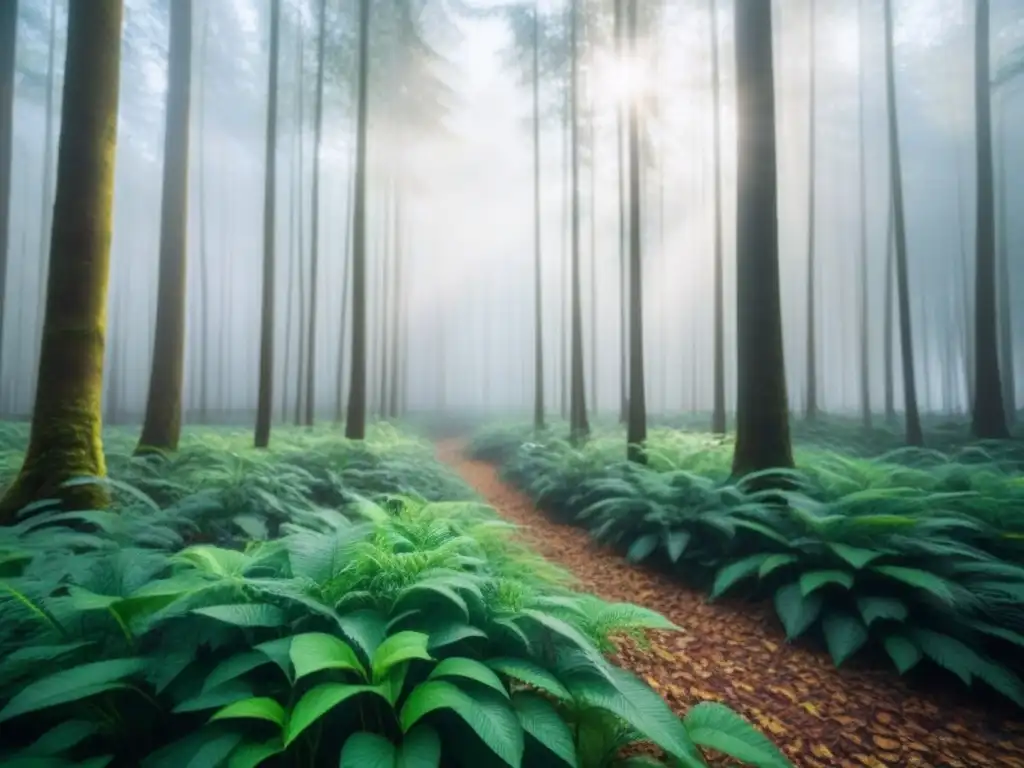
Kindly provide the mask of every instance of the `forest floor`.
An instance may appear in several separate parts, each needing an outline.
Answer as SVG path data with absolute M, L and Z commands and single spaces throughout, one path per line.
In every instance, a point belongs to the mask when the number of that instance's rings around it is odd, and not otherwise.
M 626 642 L 614 661 L 645 679 L 681 715 L 696 701 L 718 699 L 760 726 L 797 766 L 812 768 L 895 768 L 902 765 L 923 768 L 1024 768 L 1024 723 L 998 720 L 980 704 L 969 704 L 951 694 L 914 690 L 890 671 L 852 665 L 836 668 L 826 654 L 787 641 L 769 605 L 726 601 L 707 603 L 705 595 L 648 568 L 631 564 L 615 552 L 594 542 L 585 530 L 551 522 L 522 494 L 501 481 L 493 465 L 467 459 L 459 440 L 438 443 L 438 458 L 453 467 L 502 517 L 520 526 L 523 539 L 543 556 L 573 572 L 583 589 L 611 601 L 632 602 L 657 611 L 684 630 L 680 633 L 653 633 L 651 647 L 645 650 Z

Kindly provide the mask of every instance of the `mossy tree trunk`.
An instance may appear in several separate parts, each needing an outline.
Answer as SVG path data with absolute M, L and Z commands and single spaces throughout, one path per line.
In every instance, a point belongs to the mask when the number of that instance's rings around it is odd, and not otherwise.
M 149 388 L 145 416 L 137 452 L 177 450 L 180 434 L 185 338 L 187 249 L 189 127 L 191 76 L 192 0 L 176 0 L 170 6 L 170 37 L 161 213 L 161 228 L 156 325 Z
M 10 195 L 13 137 L 14 78 L 16 61 L 16 36 L 18 12 L 18 0 L 8 0 L 0 4 L 0 356 L 2 356 L 2 345 L 9 245 L 10 213 Z
M 975 305 L 975 387 L 972 424 L 972 432 L 977 438 L 1002 439 L 1009 437 L 1004 408 L 1004 391 L 1001 382 L 997 324 L 996 261 L 996 237 L 994 195 L 994 170 L 993 166 L 990 71 L 990 13 L 989 0 L 976 0 L 975 77 L 975 103 L 977 158 L 977 197 Z
M 643 334 L 643 314 L 641 240 L 640 128 L 639 96 L 634 94 L 629 102 L 628 119 L 629 190 L 630 207 L 629 292 L 629 391 L 627 427 L 627 456 L 631 462 L 646 463 L 645 447 L 647 435 Z M 628 10 L 628 35 L 630 56 L 635 59 L 637 55 L 637 8 L 635 3 L 630 3 Z
M 719 54 L 717 0 L 709 0 L 709 9 L 712 58 L 713 131 L 714 250 L 714 366 L 712 432 L 725 435 L 726 427 L 725 363 L 723 234 L 722 227 L 721 156 L 721 120 Z
M 38 303 L 39 322 L 35 344 L 37 350 L 41 342 L 43 320 L 42 315 L 45 309 L 49 234 L 52 223 L 53 191 L 53 159 L 54 83 L 56 51 L 57 45 L 56 36 L 57 0 L 51 0 L 49 12 L 49 34 L 46 85 L 44 135 L 44 153 L 42 173 L 40 219 L 39 253 L 40 273 Z
M 43 498 L 62 498 L 68 508 L 95 508 L 105 506 L 106 495 L 102 486 L 91 484 L 62 487 L 73 477 L 106 475 L 101 435 L 103 366 L 117 123 L 123 0 L 94 0 L 69 5 L 67 64 L 62 103 L 63 120 L 60 135 L 47 297 L 37 388 L 28 449 L 20 472 L 0 502 L 0 521 L 10 522 L 27 503 Z
M 304 418 L 305 427 L 313 427 L 315 408 L 316 337 L 317 319 L 317 292 L 319 269 L 320 228 L 319 223 L 320 199 L 320 156 L 323 116 L 324 56 L 326 29 L 326 0 L 321 0 L 319 11 L 319 30 L 317 48 L 317 69 L 316 92 L 314 111 L 314 139 L 312 184 L 310 298 L 306 360 L 306 392 Z
M 533 30 L 532 47 L 533 61 L 532 84 L 533 107 L 534 215 L 534 400 L 533 419 L 534 429 L 539 432 L 544 429 L 545 423 L 543 336 L 542 249 L 541 194 L 541 149 L 540 130 L 541 126 L 540 103 L 540 25 L 539 12 L 540 0 L 535 0 L 533 10 Z
M 906 439 L 909 446 L 923 446 L 923 434 L 918 410 L 908 280 L 907 247 L 899 138 L 899 127 L 895 86 L 892 0 L 885 0 L 885 55 L 889 142 L 890 146 L 890 181 L 892 193 L 895 248 L 896 287 L 899 311 L 900 336 L 905 407 Z
M 366 254 L 367 128 L 370 0 L 359 0 L 358 63 L 356 149 L 356 162 L 354 192 L 352 275 L 352 332 L 351 377 L 345 431 L 347 439 L 365 439 L 367 390 L 366 373 Z
M 265 178 L 263 224 L 263 271 L 258 399 L 254 443 L 256 448 L 266 448 L 269 444 L 272 414 L 274 352 L 275 239 L 276 153 L 279 49 L 280 25 L 280 0 L 271 0 L 271 20 L 268 86 L 268 100 L 265 153 Z
M 737 96 L 737 316 L 738 378 L 736 442 L 733 461 L 733 474 L 739 476 L 765 469 L 792 466 L 781 314 L 778 255 L 776 136 L 771 3 L 741 2 L 735 8 L 735 45 Z

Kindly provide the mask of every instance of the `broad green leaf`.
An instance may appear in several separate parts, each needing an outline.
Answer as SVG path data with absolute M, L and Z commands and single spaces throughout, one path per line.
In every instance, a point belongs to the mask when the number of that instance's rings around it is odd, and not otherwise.
M 285 749 L 279 737 L 263 743 L 246 743 L 239 746 L 231 753 L 227 763 L 227 768 L 257 768 L 264 762 L 275 755 L 279 754 Z
M 836 570 L 820 570 L 805 573 L 800 576 L 799 581 L 801 592 L 805 597 L 813 593 L 819 589 L 829 584 L 839 584 L 848 590 L 852 588 L 855 579 L 849 572 Z
M 25 752 L 42 756 L 55 756 L 73 748 L 99 731 L 98 724 L 83 720 L 68 720 L 50 729 L 36 740 Z
M 790 554 L 773 554 L 766 558 L 759 567 L 758 572 L 759 578 L 763 579 L 778 569 L 786 565 L 797 562 L 798 558 L 794 555 Z
M 441 741 L 436 731 L 425 723 L 421 723 L 406 734 L 399 749 L 395 768 L 438 768 L 441 760 Z
M 283 610 L 273 605 L 261 603 L 235 604 L 212 606 L 193 610 L 194 613 L 206 616 L 222 622 L 242 627 L 265 627 L 274 628 L 283 626 L 286 622 L 286 616 Z
M 1009 669 L 996 663 L 981 659 L 974 669 L 975 676 L 982 680 L 995 690 L 1014 702 L 1019 707 L 1024 707 L 1024 682 Z
M 868 638 L 868 630 L 859 618 L 849 613 L 838 611 L 829 611 L 823 621 L 823 628 L 827 645 L 834 662 L 837 667 L 864 645 Z
M 259 652 L 238 653 L 222 662 L 209 674 L 204 682 L 202 691 L 207 692 L 229 681 L 240 677 L 248 672 L 270 662 L 270 658 Z
M 865 624 L 869 626 L 875 621 L 881 619 L 888 619 L 898 621 L 904 621 L 908 615 L 907 607 L 903 602 L 895 598 L 874 596 L 857 598 L 857 606 Z
M 270 661 L 276 664 L 290 681 L 294 681 L 294 669 L 291 662 L 290 652 L 292 637 L 285 637 L 261 643 L 255 646 L 253 650 L 264 655 Z
M 689 530 L 680 528 L 669 532 L 665 537 L 665 546 L 670 559 L 673 563 L 677 563 L 682 556 L 690 542 L 692 534 Z
M 179 703 L 174 707 L 173 712 L 180 713 L 206 710 L 227 705 L 240 700 L 253 697 L 254 693 L 252 686 L 243 680 L 235 679 L 224 684 Z
M 659 540 L 659 534 L 646 534 L 636 539 L 629 548 L 626 555 L 626 559 L 632 563 L 639 563 L 646 559 L 657 547 Z
M 472 638 L 480 638 L 487 639 L 487 634 L 478 628 L 462 622 L 450 621 L 445 621 L 424 629 L 429 637 L 428 650 L 432 651 L 436 649 L 445 647 Z
M 521 765 L 524 748 L 523 731 L 515 714 L 506 700 L 481 691 L 470 694 L 443 680 L 432 680 L 417 686 L 407 698 L 400 715 L 401 728 L 407 733 L 421 718 L 438 709 L 451 709 L 473 729 L 484 743 L 507 765 L 517 768 Z
M 395 768 L 398 750 L 389 740 L 377 734 L 361 731 L 353 734 L 346 739 L 341 752 L 339 768 Z
M 310 689 L 294 706 L 289 716 L 285 731 L 284 744 L 286 748 L 300 736 L 303 731 L 336 706 L 348 699 L 361 694 L 368 693 L 380 694 L 379 688 L 367 685 L 352 685 L 337 683 L 325 683 Z
M 564 701 L 572 701 L 572 696 L 562 683 L 549 671 L 531 661 L 523 659 L 508 657 L 489 659 L 485 664 L 492 669 L 511 678 L 530 685 L 554 696 Z
M 791 583 L 780 588 L 775 592 L 774 601 L 776 611 L 786 630 L 788 640 L 796 639 L 812 626 L 819 616 L 822 610 L 823 600 L 820 593 L 814 593 L 805 597 L 798 583 Z
M 89 663 L 58 672 L 30 683 L 13 696 L 0 713 L 0 723 L 14 717 L 86 698 L 121 686 L 123 680 L 144 671 L 145 660 L 137 658 L 126 658 Z
M 409 631 L 403 631 L 390 636 L 383 641 L 373 655 L 372 672 L 374 682 L 380 682 L 391 668 L 398 664 L 415 659 L 428 660 L 432 658 L 426 648 L 430 638 L 424 633 Z
M 792 768 L 792 765 L 769 739 L 732 709 L 718 702 L 701 702 L 690 708 L 683 721 L 687 732 L 694 743 L 717 751 L 758 768 Z
M 883 641 L 886 650 L 900 674 L 904 674 L 915 666 L 922 658 L 922 652 L 915 643 L 902 634 L 889 634 Z
M 454 657 L 440 662 L 431 672 L 427 679 L 435 679 L 457 677 L 476 681 L 494 690 L 508 699 L 509 694 L 504 685 L 495 673 L 487 666 L 477 661 L 468 658 Z
M 296 680 L 319 671 L 327 669 L 335 669 L 355 671 L 365 680 L 367 676 L 364 668 L 353 649 L 346 643 L 330 634 L 314 632 L 293 636 L 289 655 L 295 671 Z
M 572 731 L 552 704 L 539 695 L 528 692 L 517 692 L 512 698 L 513 706 L 523 730 L 566 764 L 575 768 L 577 764 L 575 743 Z
M 529 618 L 563 639 L 569 641 L 573 647 L 582 652 L 594 657 L 600 658 L 600 654 L 589 639 L 573 626 L 567 622 L 544 612 L 531 609 L 524 609 L 520 615 L 525 618 Z
M 959 677 L 966 685 L 970 685 L 975 670 L 983 661 L 974 651 L 955 638 L 939 633 L 921 629 L 910 629 L 909 634 L 921 651 L 933 661 Z
M 834 553 L 856 569 L 861 569 L 885 553 L 874 550 L 862 548 L 840 543 L 829 542 L 827 545 Z
M 646 738 L 679 760 L 688 768 L 704 768 L 704 764 L 681 722 L 661 697 L 643 682 L 629 673 L 609 665 L 602 667 L 579 665 L 575 669 L 563 671 L 562 678 L 578 705 L 585 704 L 605 710 L 620 718 Z
M 756 554 L 736 561 L 720 569 L 717 573 L 711 590 L 710 599 L 715 599 L 723 594 L 735 584 L 757 572 L 763 562 L 768 558 L 768 554 Z
M 232 703 L 221 709 L 211 717 L 210 721 L 229 719 L 259 719 L 274 723 L 283 728 L 287 717 L 283 707 L 274 699 L 267 697 L 255 697 Z
M 213 768 L 223 764 L 242 741 L 243 735 L 235 731 L 221 730 L 214 726 L 200 729 L 156 751 L 143 760 L 141 768 Z
M 932 573 L 914 568 L 882 565 L 871 567 L 874 571 L 906 584 L 928 591 L 946 604 L 951 605 L 955 604 L 955 597 L 947 581 Z

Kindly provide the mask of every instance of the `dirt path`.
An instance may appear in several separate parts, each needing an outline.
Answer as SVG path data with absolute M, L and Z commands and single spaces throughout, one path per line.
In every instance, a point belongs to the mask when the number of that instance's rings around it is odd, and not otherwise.
M 548 521 L 524 495 L 503 484 L 492 465 L 465 459 L 457 441 L 439 444 L 438 457 L 456 469 L 504 518 L 523 527 L 522 536 L 542 555 L 574 572 L 584 589 L 609 600 L 633 602 L 660 612 L 685 631 L 658 634 L 650 651 L 625 648 L 616 661 L 644 678 L 681 714 L 696 700 L 722 700 L 762 727 L 798 766 L 810 768 L 882 768 L 902 766 L 925 768 L 1024 768 L 1024 723 L 993 722 L 980 707 L 959 706 L 954 699 L 911 691 L 889 670 L 836 669 L 827 654 L 787 643 L 769 608 L 741 603 L 706 603 L 704 595 L 651 571 L 630 564 L 613 552 L 594 544 L 585 531 Z

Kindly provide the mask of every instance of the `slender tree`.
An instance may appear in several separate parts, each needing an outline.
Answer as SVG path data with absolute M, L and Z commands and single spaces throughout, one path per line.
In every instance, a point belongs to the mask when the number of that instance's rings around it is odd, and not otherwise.
M 894 206 L 890 198 L 886 238 L 886 254 L 883 325 L 884 331 L 883 345 L 884 349 L 884 396 L 885 418 L 887 424 L 894 424 L 896 420 L 894 385 L 894 297 L 895 263 Z
M 811 422 L 817 420 L 818 410 L 817 382 L 816 303 L 816 260 L 815 245 L 816 223 L 816 67 L 816 0 L 809 0 L 809 118 L 808 211 L 807 249 L 808 253 L 806 295 L 807 318 L 806 325 L 806 391 L 805 418 Z
M 346 210 L 345 248 L 343 258 L 343 270 L 341 286 L 340 317 L 338 341 L 338 353 L 336 375 L 336 404 L 335 421 L 340 424 L 344 418 L 344 375 L 346 328 L 348 317 L 348 304 L 350 291 L 349 276 L 352 258 L 352 237 L 354 206 L 354 184 L 350 184 Z
M 258 398 L 254 444 L 256 448 L 266 448 L 269 444 L 272 416 L 274 349 L 275 242 L 276 156 L 279 48 L 280 40 L 280 0 L 271 0 L 270 45 L 268 73 L 268 103 L 266 128 L 263 227 L 263 271 Z
M 6 290 L 10 216 L 10 197 L 13 137 L 14 77 L 15 73 L 18 8 L 18 0 L 8 0 L 0 4 L 0 360 L 2 360 L 2 346 Z
M 571 215 L 571 247 L 570 388 L 570 437 L 577 442 L 586 438 L 590 432 L 587 415 L 582 330 L 580 247 L 579 152 L 579 114 L 579 58 L 578 43 L 579 9 L 580 0 L 572 0 L 570 8 L 570 54 L 571 58 L 570 91 Z
M 145 416 L 137 451 L 144 452 L 152 450 L 173 451 L 177 449 L 181 426 L 181 407 L 185 341 L 188 193 L 188 172 L 192 46 L 192 0 L 175 0 L 170 7 L 170 38 L 161 213 L 161 228 L 156 322 L 149 388 Z
M 39 321 L 37 326 L 36 349 L 40 346 L 43 322 L 42 315 L 45 308 L 49 239 L 53 201 L 53 151 L 54 87 L 55 71 L 57 0 L 51 0 L 49 15 L 49 36 L 47 64 L 44 133 L 44 155 L 42 172 L 39 247 L 40 276 L 38 302 Z
M 1001 155 L 999 164 L 998 203 L 999 232 L 998 266 L 1000 355 L 1001 372 L 1003 385 L 1003 400 L 1008 422 L 1011 426 L 1017 422 L 1015 363 L 1013 329 L 1013 305 L 1011 299 L 1008 196 L 1007 191 L 1007 160 L 1006 153 L 1010 144 L 1006 128 L 1009 123 L 1003 108 L 1000 115 L 1002 128 Z
M 542 264 L 541 209 L 541 158 L 540 135 L 541 122 L 540 107 L 540 23 L 539 14 L 540 0 L 535 0 L 533 10 L 533 72 L 532 85 L 533 107 L 534 213 L 534 410 L 533 419 L 534 429 L 539 432 L 545 427 L 544 381 Z
M 737 476 L 766 469 L 792 466 L 782 329 L 778 251 L 776 133 L 771 2 L 739 2 L 734 9 L 737 102 L 737 321 L 738 381 L 737 404 L 737 432 L 732 471 Z
M 899 127 L 895 84 L 892 0 L 885 0 L 885 57 L 888 118 L 888 134 L 890 149 L 890 181 L 892 196 L 895 245 L 896 289 L 898 300 L 907 444 L 913 446 L 923 446 L 923 436 L 917 402 L 908 278 L 907 249 L 899 138 Z
M 356 149 L 356 161 L 354 199 L 352 271 L 352 336 L 351 377 L 345 434 L 348 439 L 364 439 L 366 423 L 366 299 L 366 170 L 369 40 L 370 0 L 359 0 L 358 65 Z
M 725 434 L 726 428 L 724 296 L 724 265 L 722 221 L 721 160 L 721 113 L 717 0 L 709 0 L 709 12 L 712 55 L 713 134 L 714 247 L 714 384 L 712 424 L 712 431 L 717 434 Z
M 866 162 L 864 107 L 865 98 L 864 87 L 865 83 L 864 66 L 866 61 L 864 41 L 864 2 L 860 0 L 858 11 L 859 26 L 858 31 L 859 43 L 858 92 L 858 130 L 859 144 L 858 165 L 860 200 L 860 208 L 859 309 L 860 341 L 860 397 L 862 426 L 866 429 L 870 429 L 872 424 L 872 410 L 870 393 L 869 316 L 868 256 L 867 220 L 867 195 L 865 166 Z
M 618 175 L 619 227 L 620 341 L 620 407 L 619 418 L 621 423 L 625 424 L 628 417 L 628 383 L 627 378 L 628 358 L 627 335 L 627 295 L 626 262 L 629 245 L 628 221 L 627 214 L 626 166 L 627 160 L 625 146 L 626 127 L 625 106 L 620 97 L 616 104 L 616 119 Z M 614 31 L 616 56 L 621 65 L 624 60 L 624 41 L 625 35 L 624 0 L 614 0 Z
M 646 463 L 645 445 L 647 435 L 646 416 L 646 400 L 644 372 L 642 274 L 641 239 L 640 125 L 639 106 L 640 94 L 631 93 L 628 110 L 629 197 L 630 202 L 629 297 L 629 392 L 627 428 L 627 456 L 631 462 Z M 629 3 L 627 32 L 631 57 L 635 60 L 637 53 L 637 3 Z
M 206 183 L 206 118 L 207 56 L 210 30 L 209 17 L 209 5 L 204 5 L 199 58 L 200 66 L 198 147 L 198 190 L 200 283 L 200 358 L 198 366 L 199 372 L 199 420 L 204 423 L 208 419 L 209 401 L 210 298 L 211 266 L 209 242 Z
M 975 395 L 971 430 L 976 437 L 994 439 L 1009 437 L 1003 402 L 1004 393 L 1001 382 L 997 325 L 996 260 L 996 238 L 994 196 L 994 171 L 993 167 L 990 70 L 990 13 L 989 0 L 976 0 L 975 34 L 975 98 L 977 193 L 975 304 Z
M 308 343 L 306 355 L 306 391 L 304 424 L 309 427 L 313 427 L 315 407 L 316 339 L 317 315 L 317 290 L 319 275 L 319 255 L 320 233 L 319 219 L 320 205 L 320 188 L 321 142 L 323 115 L 324 59 L 326 28 L 326 0 L 320 0 L 319 19 L 319 32 L 317 48 L 317 70 L 316 97 L 314 109 L 314 149 L 312 186 L 310 294 L 310 303 L 308 321 Z
M 104 477 L 106 470 L 101 437 L 104 345 L 118 104 L 122 0 L 96 0 L 69 5 L 67 58 L 57 170 L 57 182 L 44 329 L 29 443 L 21 470 L 0 503 L 0 522 L 12 522 L 17 512 L 33 500 L 60 497 L 69 508 L 96 509 L 107 503 L 103 486 L 96 484 L 65 485 L 67 480 L 83 476 Z M 14 3 L 5 3 L 0 8 L 7 9 Z M 0 52 L 11 50 L 0 45 Z

